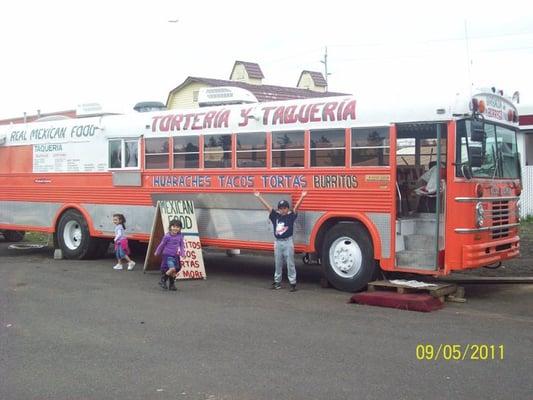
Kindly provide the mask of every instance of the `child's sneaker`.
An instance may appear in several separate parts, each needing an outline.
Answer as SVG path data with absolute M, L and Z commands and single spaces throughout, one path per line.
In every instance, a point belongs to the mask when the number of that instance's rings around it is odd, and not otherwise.
M 133 270 L 136 264 L 134 261 L 132 261 L 128 263 L 128 265 L 127 270 L 129 271 Z
M 296 284 L 290 284 L 290 288 L 289 291 L 291 292 L 295 292 L 297 291 Z
M 282 288 L 281 283 L 277 282 L 273 282 L 271 288 L 273 290 L 278 290 Z
M 113 265 L 113 269 L 118 270 L 122 270 L 123 268 L 122 264 L 121 263 L 117 263 L 114 267 Z

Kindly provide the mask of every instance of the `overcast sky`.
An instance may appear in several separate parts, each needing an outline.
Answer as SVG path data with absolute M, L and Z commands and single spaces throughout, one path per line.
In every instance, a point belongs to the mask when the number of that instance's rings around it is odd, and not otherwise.
M 164 0 L 132 1 L 96 0 L 81 2 L 49 0 L 45 1 L 5 0 L 0 5 L 0 118 L 22 116 L 23 112 L 34 114 L 38 108 L 42 113 L 75 108 L 78 103 L 97 101 L 114 110 L 127 111 L 138 101 L 153 100 L 165 102 L 169 91 L 183 82 L 187 76 L 228 79 L 235 60 L 257 62 L 263 70 L 265 84 L 295 86 L 302 69 L 323 71 L 324 47 L 328 46 L 329 89 L 333 91 L 352 93 L 362 101 L 367 97 L 382 97 L 399 92 L 406 101 L 416 101 L 420 93 L 431 96 L 447 91 L 469 90 L 471 86 L 497 86 L 510 95 L 517 89 L 521 94 L 521 103 L 533 104 L 533 7 L 529 1 L 391 1 L 371 0 L 361 1 L 331 0 L 320 2 L 279 0 L 261 1 L 217 1 L 197 0 L 189 2 Z

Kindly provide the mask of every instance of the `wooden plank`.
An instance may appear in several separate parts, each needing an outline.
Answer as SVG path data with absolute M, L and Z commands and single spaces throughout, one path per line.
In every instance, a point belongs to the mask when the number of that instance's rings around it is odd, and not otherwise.
M 394 290 L 401 294 L 405 293 L 420 292 L 425 292 L 429 293 L 433 297 L 442 299 L 446 296 L 455 293 L 457 290 L 457 285 L 448 283 L 442 284 L 436 284 L 436 286 L 428 287 L 411 287 L 393 283 L 389 281 L 375 281 L 368 284 L 368 291 L 374 291 L 378 289 L 383 290 Z

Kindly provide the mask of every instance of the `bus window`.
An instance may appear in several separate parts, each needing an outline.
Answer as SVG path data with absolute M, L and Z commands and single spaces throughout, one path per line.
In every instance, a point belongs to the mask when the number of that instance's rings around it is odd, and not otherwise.
M 345 166 L 345 129 L 335 129 L 333 130 L 314 130 L 310 132 L 311 138 L 311 167 Z
M 272 132 L 272 167 L 304 167 L 304 131 L 290 131 L 288 132 Z
M 437 138 L 421 138 L 420 141 L 420 165 L 429 166 L 430 162 L 436 161 L 437 157 Z M 447 150 L 446 149 L 446 138 L 441 138 L 441 162 L 445 163 Z
M 122 167 L 121 162 L 122 158 L 121 153 L 122 144 L 122 140 L 111 140 L 110 139 L 108 149 L 109 147 L 109 168 L 120 168 Z
M 231 135 L 205 135 L 204 140 L 204 164 L 205 168 L 231 168 Z
M 397 138 L 397 165 L 416 165 L 416 159 L 415 155 L 416 145 L 416 138 Z
M 389 151 L 390 147 L 389 140 L 389 127 L 377 127 L 375 128 L 352 128 L 352 142 L 351 146 L 352 158 L 352 166 L 389 166 Z
M 145 169 L 169 169 L 169 142 L 168 138 L 151 138 L 149 139 L 145 139 Z
M 266 133 L 241 133 L 237 135 L 237 151 L 236 155 L 237 159 L 237 167 L 266 167 Z
M 136 140 L 126 140 L 124 141 L 125 149 L 125 163 L 124 167 L 129 168 L 135 168 L 139 166 L 138 159 L 138 141 Z
M 108 163 L 110 169 L 121 168 L 138 168 L 139 164 L 138 160 L 139 158 L 139 148 L 137 139 L 132 140 L 116 139 L 108 141 L 108 150 L 109 158 Z
M 199 168 L 199 136 L 177 136 L 173 138 L 173 168 L 177 169 L 180 168 Z

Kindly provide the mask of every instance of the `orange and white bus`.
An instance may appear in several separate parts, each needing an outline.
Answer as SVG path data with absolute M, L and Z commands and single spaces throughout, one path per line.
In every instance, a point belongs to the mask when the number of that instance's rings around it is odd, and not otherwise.
M 519 255 L 518 202 L 521 189 L 516 137 L 518 115 L 511 101 L 495 93 L 485 90 L 467 98 L 458 97 L 446 104 L 424 100 L 422 107 L 411 107 L 400 100 L 391 106 L 366 103 L 350 96 L 162 111 L 32 123 L 6 126 L 0 133 L 0 228 L 8 239 L 20 239 L 24 231 L 51 232 L 66 258 L 79 259 L 103 255 L 113 234 L 112 213 L 126 214 L 129 238 L 133 240 L 148 241 L 157 200 L 194 200 L 202 244 L 228 249 L 273 250 L 272 228 L 262 207 L 252 194 L 259 190 L 272 205 L 281 199 L 296 200 L 304 189 L 309 193 L 300 208 L 294 234 L 296 251 L 305 254 L 304 261 L 320 260 L 327 280 L 337 289 L 355 291 L 364 287 L 379 271 L 406 272 L 438 276 L 461 270 L 492 265 Z

